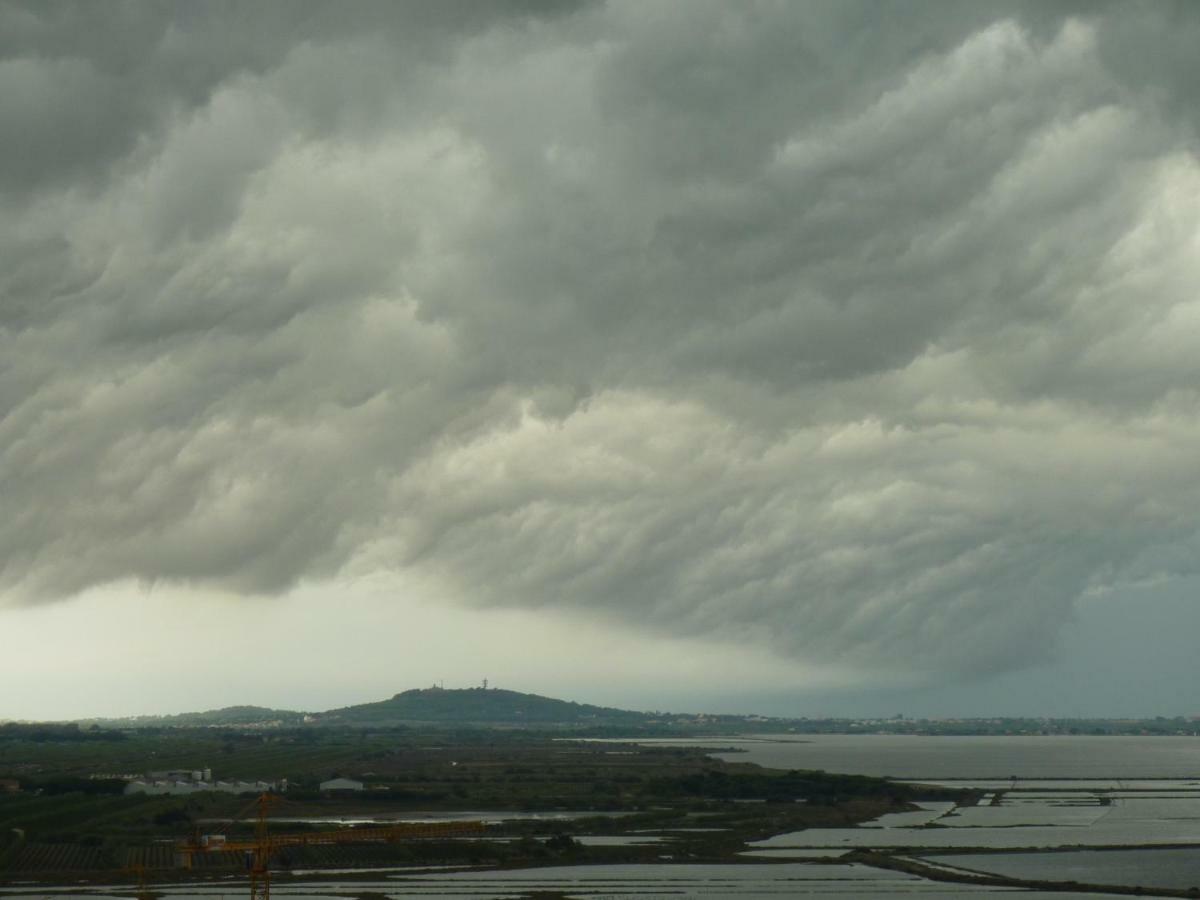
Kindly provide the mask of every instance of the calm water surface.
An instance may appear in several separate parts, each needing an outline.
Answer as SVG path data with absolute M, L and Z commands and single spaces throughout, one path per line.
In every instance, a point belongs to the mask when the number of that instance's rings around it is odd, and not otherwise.
M 744 761 L 779 769 L 822 769 L 832 772 L 915 779 L 1008 779 L 1013 776 L 1032 779 L 1147 778 L 1200 779 L 1200 737 L 1082 736 L 982 736 L 974 737 L 898 735 L 764 735 L 710 740 L 666 739 L 638 742 L 645 744 L 737 748 L 740 752 L 713 754 L 729 761 Z
M 1044 853 L 960 855 L 933 856 L 928 859 L 950 866 L 1020 878 L 1064 880 L 1117 885 L 1187 889 L 1200 886 L 1200 851 L 1193 849 L 1149 849 L 1145 850 L 1096 850 Z
M 560 891 L 571 897 L 609 900 L 697 897 L 713 900 L 779 900 L 784 897 L 831 898 L 893 897 L 983 900 L 1001 895 L 1013 896 L 1011 891 L 932 882 L 912 876 L 870 867 L 791 863 L 774 865 L 623 865 L 563 867 L 504 871 L 398 876 L 388 879 L 318 883 L 273 883 L 271 896 L 293 900 L 330 900 L 368 893 L 397 898 L 454 898 L 458 900 L 490 900 L 494 898 L 522 898 L 536 892 Z M 222 884 L 198 884 L 161 888 L 168 900 L 240 900 L 247 895 L 244 880 Z M 1022 900 L 1103 896 L 1079 893 L 1019 892 Z M 54 899 L 84 895 L 65 888 L 58 891 L 40 889 L 17 896 Z M 117 897 L 117 891 L 101 890 L 85 896 Z M 0 897 L 14 894 L 0 889 Z

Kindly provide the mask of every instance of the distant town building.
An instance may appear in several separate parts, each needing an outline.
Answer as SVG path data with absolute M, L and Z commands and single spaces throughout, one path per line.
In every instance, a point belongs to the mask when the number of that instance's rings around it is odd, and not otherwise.
M 269 791 L 287 791 L 287 778 L 279 781 L 249 780 L 212 781 L 212 769 L 206 767 L 198 770 L 176 770 L 151 772 L 146 775 L 132 778 L 126 786 L 125 794 L 179 795 L 207 791 L 212 791 L 239 794 L 244 793 L 261 793 Z
M 205 768 L 201 770 L 178 770 L 156 771 L 148 772 L 146 778 L 154 780 L 161 780 L 184 781 L 189 780 L 198 782 L 211 780 L 211 769 Z
M 320 791 L 364 791 L 364 786 L 363 782 L 343 777 L 340 777 L 320 783 Z
M 287 787 L 286 779 L 279 782 L 270 781 L 220 781 L 212 782 L 185 780 L 148 780 L 138 779 L 127 783 L 124 793 L 128 795 L 135 794 L 168 795 L 183 795 L 207 791 L 223 792 L 236 794 L 247 793 L 261 793 L 271 791 L 286 791 Z
M 0 793 L 16 793 L 21 791 L 20 784 L 16 779 L 0 779 Z

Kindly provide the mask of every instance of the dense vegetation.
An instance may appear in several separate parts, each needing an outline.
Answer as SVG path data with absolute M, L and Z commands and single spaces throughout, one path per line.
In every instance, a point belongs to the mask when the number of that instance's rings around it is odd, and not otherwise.
M 478 688 L 454 690 L 432 688 L 401 692 L 387 700 L 328 711 L 316 717 L 316 723 L 331 725 L 429 723 L 456 723 L 533 725 L 590 724 L 640 724 L 654 717 L 650 714 L 577 703 L 507 690 Z
M 77 723 L 10 723 L 0 724 L 0 742 L 11 741 L 23 741 L 39 743 L 50 742 L 71 742 L 124 740 L 125 736 L 124 732 L 117 730 L 103 729 L 97 725 L 84 729 Z
M 291 726 L 300 725 L 306 720 L 307 714 L 302 712 L 274 709 L 256 706 L 241 705 L 212 710 L 160 716 L 143 716 L 121 719 L 85 720 L 86 724 L 141 728 L 160 727 L 186 727 Z

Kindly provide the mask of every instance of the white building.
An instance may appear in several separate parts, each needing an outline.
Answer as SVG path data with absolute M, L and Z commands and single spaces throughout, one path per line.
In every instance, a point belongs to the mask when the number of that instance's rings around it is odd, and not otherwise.
M 320 783 L 319 787 L 321 791 L 364 791 L 364 786 L 363 782 L 347 778 L 336 778 Z
M 287 779 L 279 782 L 253 781 L 203 781 L 181 780 L 150 780 L 138 779 L 128 783 L 124 791 L 126 795 L 137 794 L 166 795 L 183 795 L 206 791 L 213 791 L 237 794 L 246 793 L 261 793 L 271 791 L 287 791 Z

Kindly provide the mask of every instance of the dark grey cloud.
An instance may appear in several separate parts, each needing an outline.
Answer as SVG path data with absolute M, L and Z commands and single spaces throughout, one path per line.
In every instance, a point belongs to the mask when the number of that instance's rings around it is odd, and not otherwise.
M 1200 175 L 1189 96 L 1200 15 L 1192 6 L 638 2 L 582 4 L 124 4 L 101 16 L 90 3 L 0 6 L 0 124 L 17 138 L 0 150 L 0 571 L 11 602 L 52 599 L 122 578 L 209 584 L 254 595 L 369 571 L 402 571 L 465 603 L 565 610 L 659 632 L 748 641 L 805 659 L 920 671 L 994 672 L 1046 657 L 1082 595 L 1193 571 L 1197 530 Z

